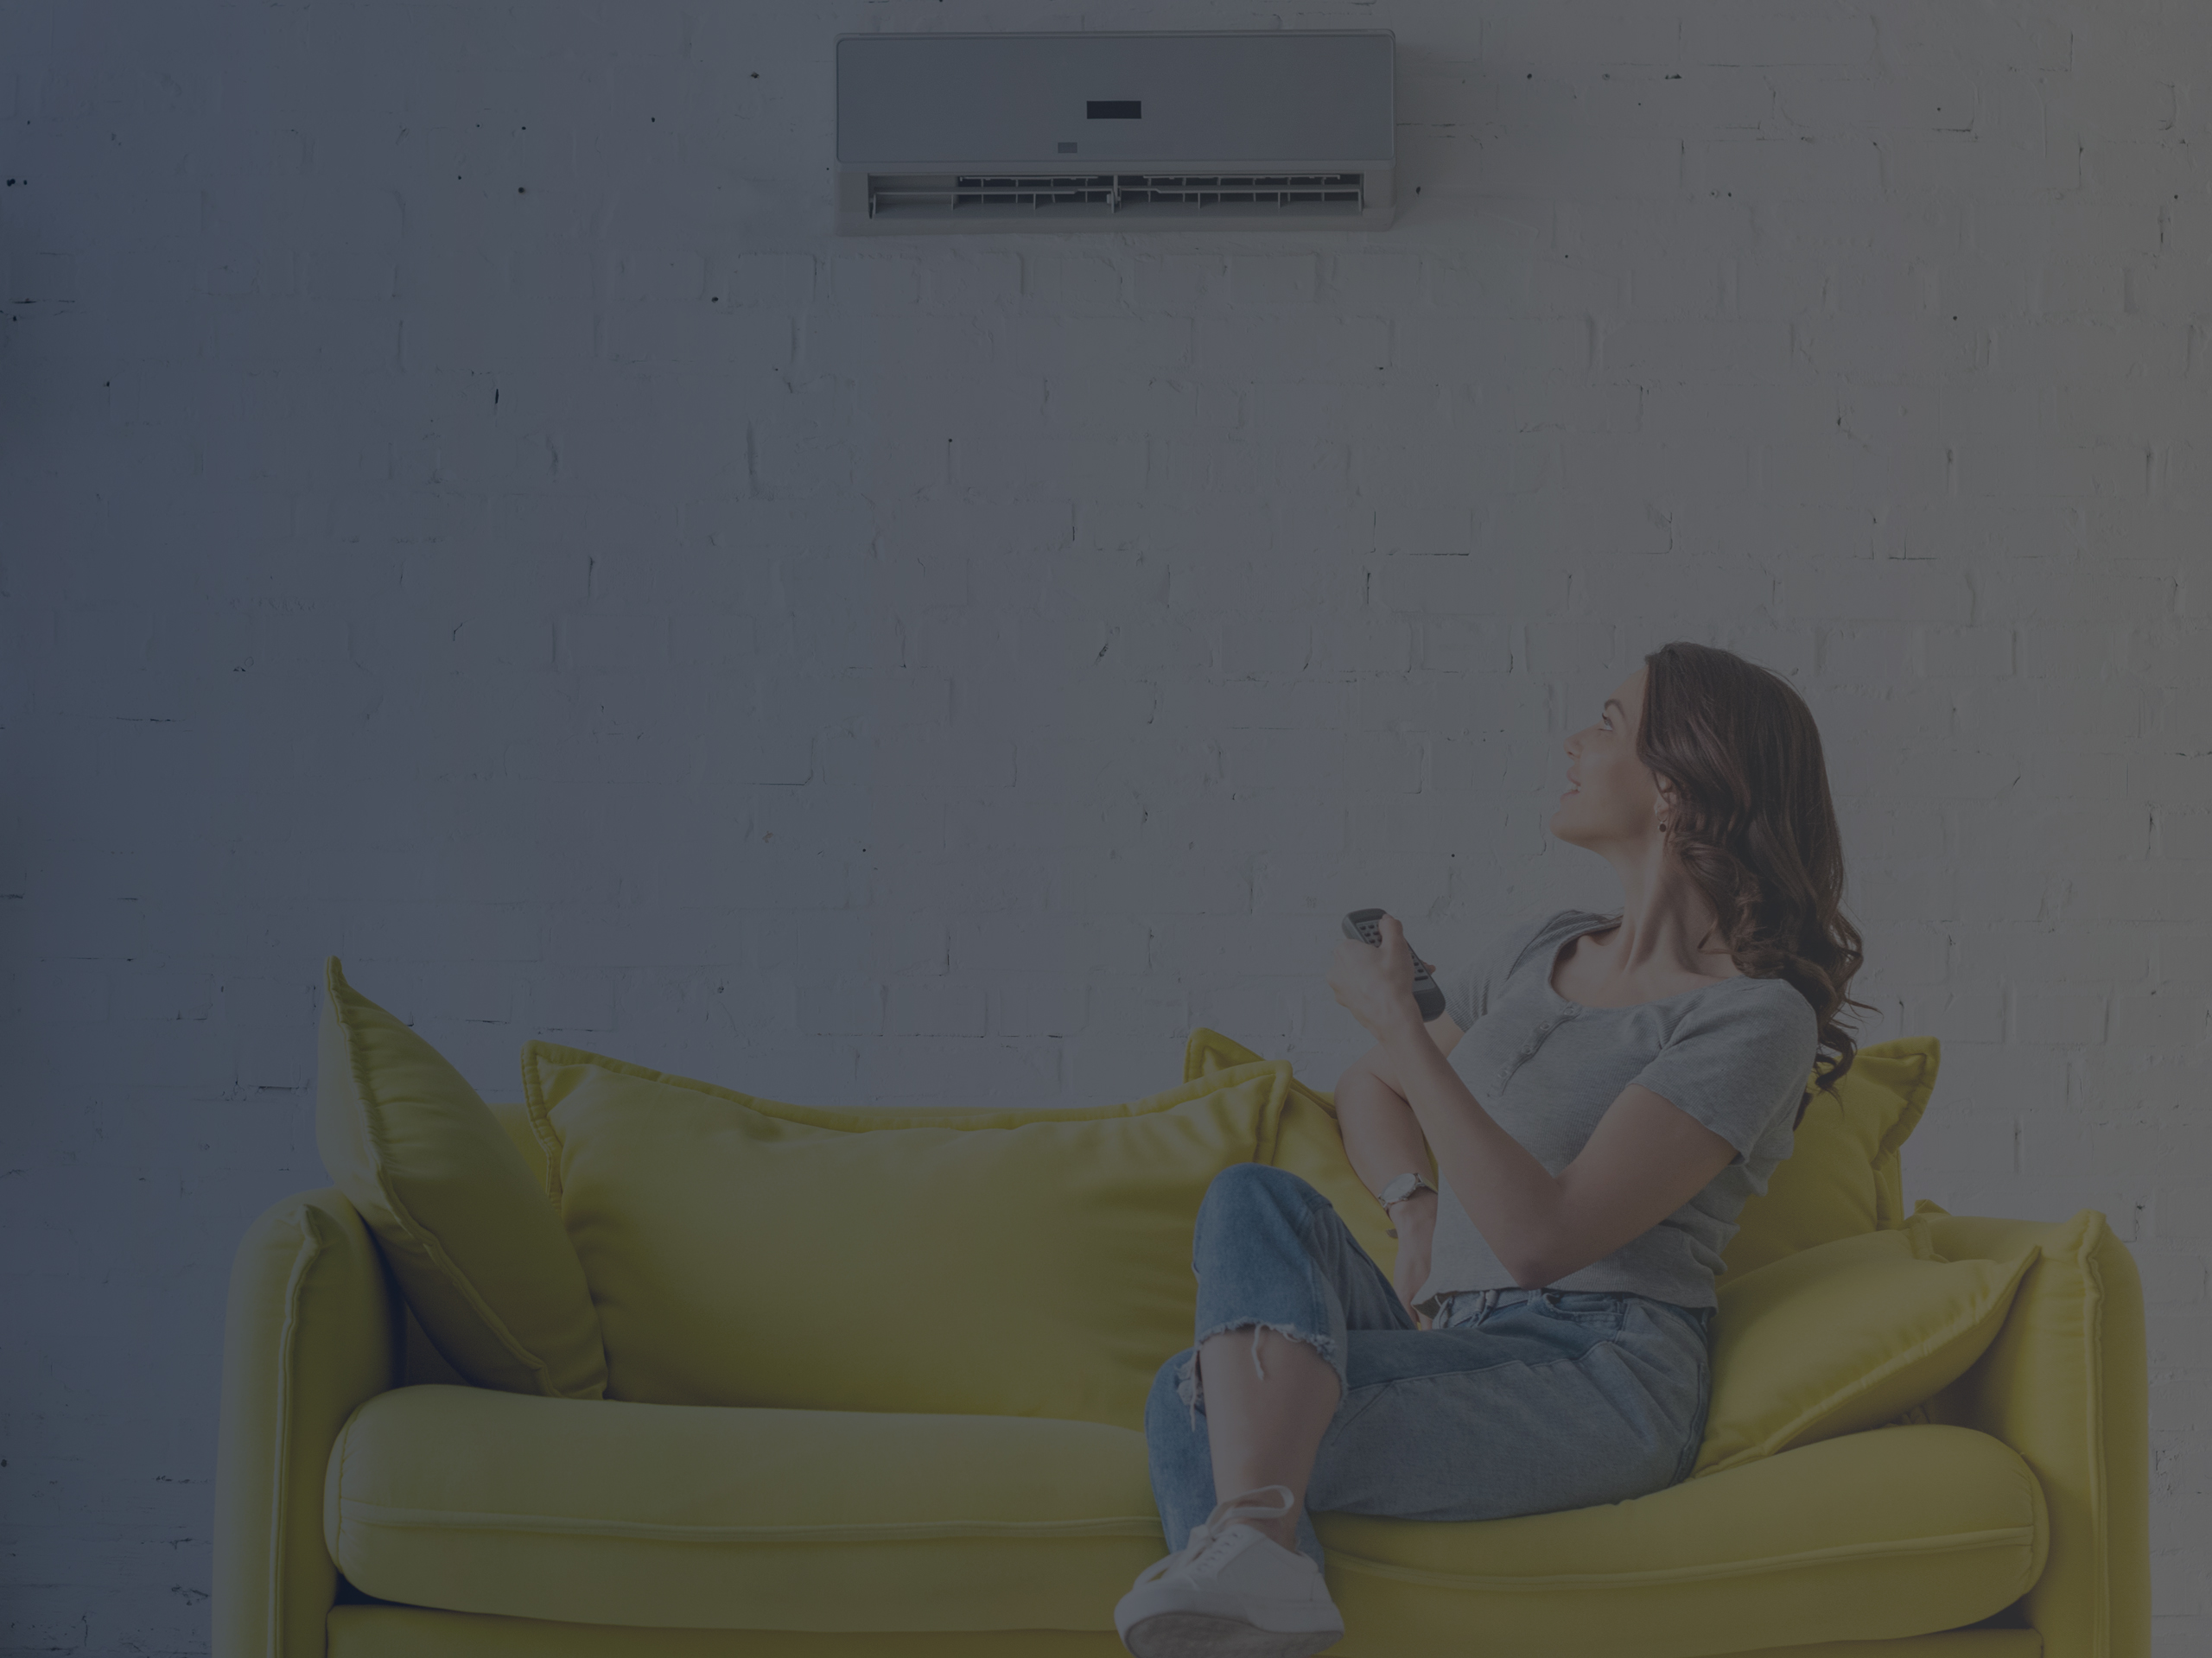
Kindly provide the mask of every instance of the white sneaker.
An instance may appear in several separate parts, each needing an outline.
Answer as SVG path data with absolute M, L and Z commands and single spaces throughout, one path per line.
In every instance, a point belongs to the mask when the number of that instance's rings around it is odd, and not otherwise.
M 1345 1629 L 1319 1570 L 1304 1553 L 1281 1547 L 1243 1521 L 1249 1518 L 1278 1518 L 1290 1512 L 1294 1499 L 1288 1487 L 1274 1484 L 1220 1503 L 1205 1523 L 1192 1528 L 1186 1547 L 1146 1569 L 1115 1608 L 1116 1629 L 1135 1658 L 1308 1658 L 1338 1642 Z M 1252 1505 L 1251 1499 L 1281 1492 L 1281 1502 L 1271 1509 Z

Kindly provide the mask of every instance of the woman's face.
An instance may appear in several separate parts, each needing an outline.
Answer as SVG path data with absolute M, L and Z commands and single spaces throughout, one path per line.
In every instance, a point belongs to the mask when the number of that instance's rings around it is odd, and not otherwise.
M 1595 850 L 1635 846 L 1658 840 L 1662 802 L 1654 774 L 1637 758 L 1636 746 L 1649 670 L 1642 667 L 1609 695 L 1593 722 L 1572 734 L 1565 745 L 1569 759 L 1567 785 L 1550 823 L 1552 832 L 1566 842 Z

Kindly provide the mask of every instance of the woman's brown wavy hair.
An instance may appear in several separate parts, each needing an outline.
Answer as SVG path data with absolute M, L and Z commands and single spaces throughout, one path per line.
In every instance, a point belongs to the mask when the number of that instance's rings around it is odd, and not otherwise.
M 1637 746 L 1638 759 L 1675 791 L 1666 840 L 1718 917 L 1719 932 L 1738 969 L 1746 976 L 1784 978 L 1807 999 L 1819 1020 L 1819 1047 L 1834 1054 L 1813 1086 L 1829 1092 L 1853 1062 L 1857 1045 L 1834 1015 L 1845 1005 L 1873 1012 L 1872 1005 L 1847 997 L 1849 984 L 1862 965 L 1861 935 L 1840 910 L 1844 865 L 1819 733 L 1807 704 L 1783 677 L 1725 650 L 1678 640 L 1645 656 L 1649 675 Z M 1809 1087 L 1801 1099 L 1796 1121 L 1800 1124 L 1814 1095 Z

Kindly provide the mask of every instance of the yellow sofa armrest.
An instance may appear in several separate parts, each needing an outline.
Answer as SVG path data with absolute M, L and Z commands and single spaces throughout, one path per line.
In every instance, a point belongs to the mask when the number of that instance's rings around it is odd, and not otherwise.
M 327 1461 L 340 1426 L 361 1402 L 398 1384 L 404 1310 L 377 1247 L 356 1210 L 336 1188 L 293 1194 L 266 1210 L 247 1232 L 234 1255 L 226 1308 L 213 1534 L 213 1658 L 322 1658 L 327 1616 L 336 1598 L 338 1573 L 322 1537 L 323 1487 Z
M 2007 1259 L 2033 1244 L 2041 1253 L 2024 1276 L 2001 1331 L 1977 1364 L 1923 1407 L 1927 1419 L 1973 1427 L 1998 1438 L 2025 1459 L 2043 1487 L 2049 1513 L 2050 1544 L 2045 1569 L 2017 1609 L 2041 1636 L 2045 1658 L 2148 1658 L 2151 1649 L 2147 1361 L 2140 1279 L 2133 1256 L 2096 1210 L 2056 1223 L 1954 1216 L 1922 1199 L 1914 1217 L 1925 1217 L 1935 1249 L 1948 1259 Z

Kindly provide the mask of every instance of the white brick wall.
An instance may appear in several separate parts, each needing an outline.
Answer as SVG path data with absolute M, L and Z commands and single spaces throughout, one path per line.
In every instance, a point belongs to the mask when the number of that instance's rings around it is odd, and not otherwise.
M 442 1047 L 488 1096 L 513 1097 L 517 1045 L 541 1033 L 799 1102 L 1107 1102 L 1171 1084 L 1187 1029 L 1209 1022 L 1326 1082 L 1363 1043 L 1321 980 L 1342 910 L 1385 904 L 1442 959 L 1527 906 L 1610 899 L 1605 867 L 1545 834 L 1565 736 L 1644 651 L 1675 636 L 1730 645 L 1791 675 L 1821 719 L 1868 954 L 1866 1039 L 1936 1033 L 1947 1069 L 1907 1162 L 1908 1197 L 2037 1218 L 2101 1209 L 2138 1254 L 2150 1302 L 2160 1658 L 2211 1648 L 2212 1179 L 2212 677 L 2206 665 L 2212 461 L 2211 13 L 2152 0 L 1598 0 L 1028 12 L 946 5 L 71 3 L 0 10 L 0 460 L 6 1039 L 16 1077 L 0 1166 L 16 1318 L 0 1452 L 10 1522 L 0 1653 L 202 1652 L 220 1322 L 231 1249 L 266 1203 L 323 1181 L 311 1137 L 312 1034 L 324 954 Z M 1390 26 L 1401 47 L 1402 217 L 1388 233 L 830 237 L 830 40 L 841 29 Z

